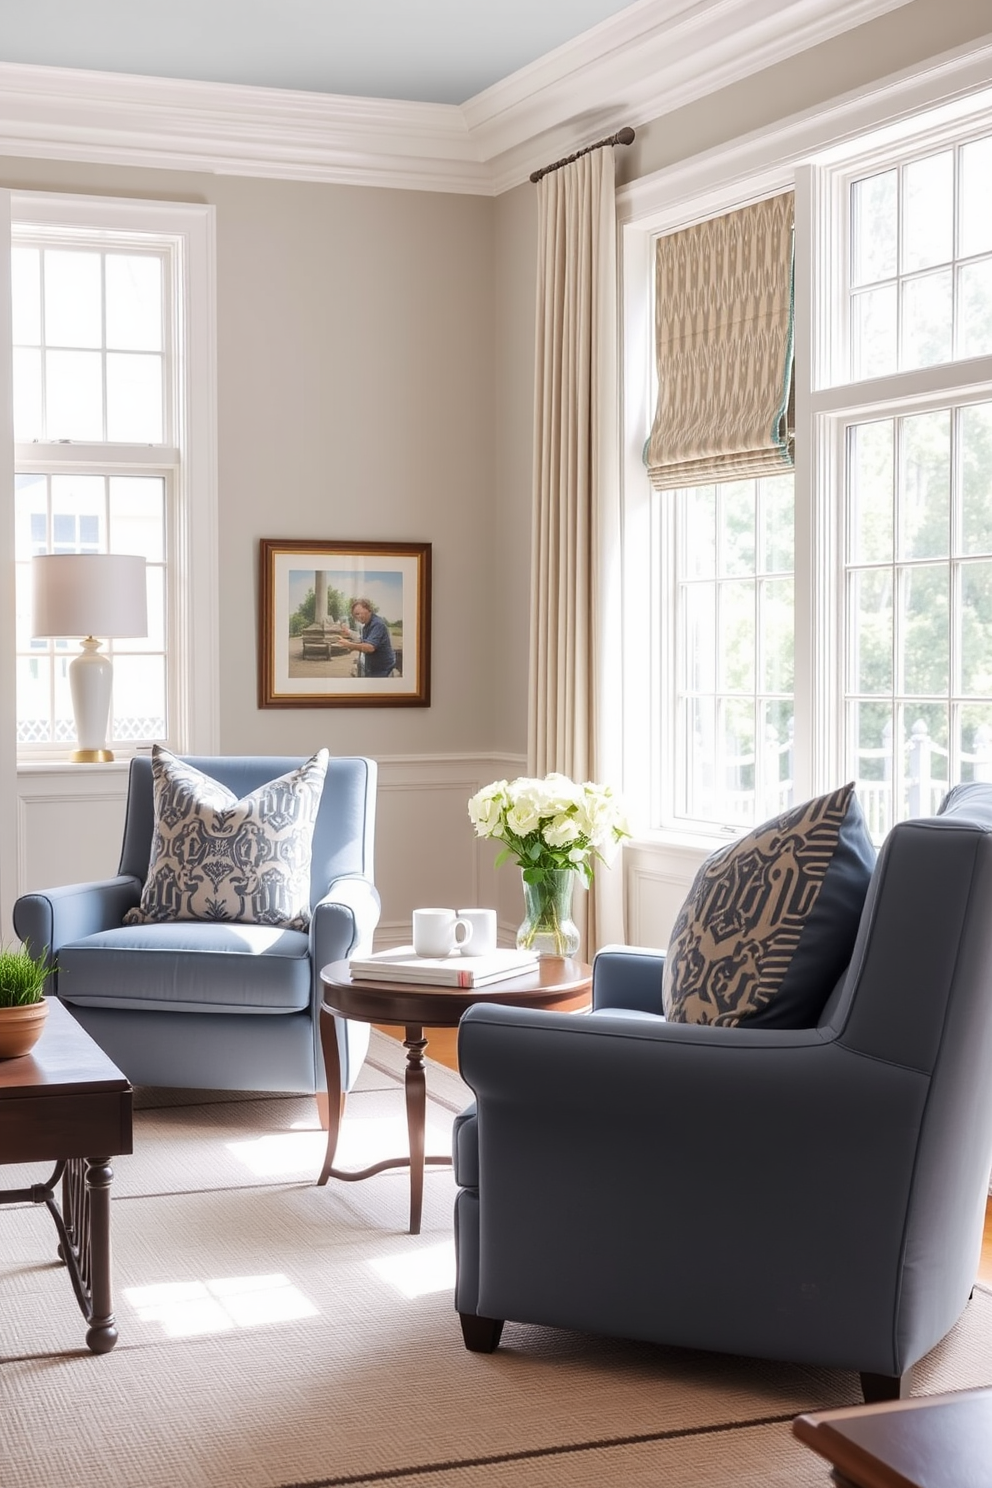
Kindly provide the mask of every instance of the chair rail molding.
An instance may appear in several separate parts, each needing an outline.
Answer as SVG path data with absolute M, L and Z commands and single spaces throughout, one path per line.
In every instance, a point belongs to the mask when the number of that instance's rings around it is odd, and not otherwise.
M 405 189 L 496 195 L 526 180 L 532 170 L 624 124 L 638 126 L 896 8 L 908 0 L 658 0 L 641 0 L 457 107 L 9 63 L 0 64 L 0 150 L 3 154 Z

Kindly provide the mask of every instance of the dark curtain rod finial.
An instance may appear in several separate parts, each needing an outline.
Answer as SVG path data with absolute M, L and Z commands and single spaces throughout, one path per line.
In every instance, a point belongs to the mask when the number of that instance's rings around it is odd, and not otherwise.
M 566 165 L 595 150 L 602 148 L 619 144 L 628 145 L 632 143 L 635 137 L 635 131 L 629 127 L 624 127 L 615 133 L 567 157 L 531 173 L 530 181 L 536 184 L 546 175 Z

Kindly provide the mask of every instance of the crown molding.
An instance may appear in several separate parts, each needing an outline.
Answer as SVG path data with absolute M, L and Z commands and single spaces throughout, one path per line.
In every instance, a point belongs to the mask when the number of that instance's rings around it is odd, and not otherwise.
M 519 71 L 459 107 L 0 63 L 0 152 L 8 155 L 405 189 L 496 195 L 526 180 L 531 170 L 625 124 L 640 125 L 899 6 L 908 0 L 643 0 Z

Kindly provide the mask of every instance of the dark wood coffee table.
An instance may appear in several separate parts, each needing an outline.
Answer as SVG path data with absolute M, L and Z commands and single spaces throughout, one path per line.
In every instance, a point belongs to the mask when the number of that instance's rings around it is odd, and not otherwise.
M 978 1389 L 802 1415 L 793 1422 L 793 1434 L 834 1466 L 831 1477 L 838 1488 L 988 1488 L 992 1483 L 992 1389 Z
M 132 1152 L 132 1091 L 129 1082 L 57 998 L 50 998 L 48 1015 L 42 1036 L 29 1055 L 0 1061 L 0 1165 L 55 1161 L 55 1167 L 47 1181 L 24 1189 L 0 1190 L 0 1204 L 32 1202 L 46 1206 L 59 1234 L 58 1256 L 65 1264 L 87 1326 L 86 1343 L 95 1354 L 111 1351 L 118 1337 L 112 1305 L 110 1218 L 111 1156 Z M 58 1183 L 62 1184 L 62 1208 L 55 1195 Z
M 451 1155 L 425 1156 L 426 1086 L 424 1055 L 427 1045 L 424 1027 L 456 1027 L 465 1010 L 479 1003 L 496 1003 L 548 1010 L 578 1011 L 590 1005 L 592 967 L 571 959 L 541 958 L 535 971 L 475 989 L 352 979 L 347 960 L 325 965 L 320 974 L 324 991 L 320 1025 L 329 1106 L 326 1156 L 317 1184 L 325 1185 L 329 1177 L 353 1182 L 395 1167 L 410 1167 L 410 1234 L 420 1233 L 425 1163 L 451 1165 Z M 405 1027 L 407 1057 L 404 1080 L 410 1155 L 385 1159 L 356 1172 L 335 1168 L 334 1161 L 345 1103 L 334 1015 L 359 1021 Z

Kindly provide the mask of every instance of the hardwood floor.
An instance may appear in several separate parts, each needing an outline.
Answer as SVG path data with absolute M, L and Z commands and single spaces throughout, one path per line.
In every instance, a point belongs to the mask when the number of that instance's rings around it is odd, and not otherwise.
M 425 1033 L 428 1040 L 427 1056 L 457 1071 L 457 1029 L 426 1029 Z M 984 1235 L 977 1279 L 992 1286 L 992 1196 L 987 1203 Z M 382 1026 L 381 1031 L 402 1040 L 402 1029 Z

